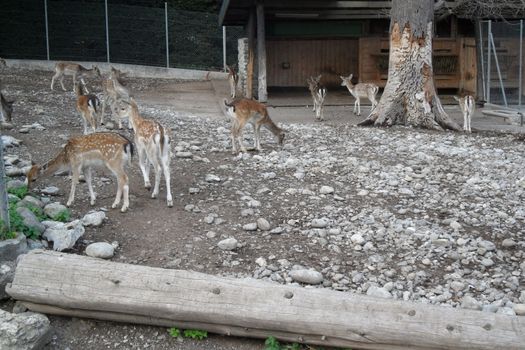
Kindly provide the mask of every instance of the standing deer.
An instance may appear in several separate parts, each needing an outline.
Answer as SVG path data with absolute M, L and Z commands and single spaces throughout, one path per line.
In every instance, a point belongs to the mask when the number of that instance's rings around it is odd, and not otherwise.
M 377 85 L 370 83 L 359 83 L 354 85 L 351 81 L 353 74 L 351 74 L 347 77 L 339 76 L 342 80 L 341 86 L 346 86 L 350 93 L 355 99 L 355 101 L 353 113 L 359 116 L 361 115 L 360 102 L 360 98 L 368 98 L 372 105 L 371 111 L 376 107 L 378 103 L 376 98 L 379 88 Z
M 90 69 L 85 68 L 79 64 L 71 62 L 57 62 L 55 66 L 55 73 L 52 79 L 51 86 L 51 90 L 55 89 L 54 88 L 55 79 L 60 79 L 60 83 L 63 90 L 66 91 L 63 83 L 63 79 L 65 75 L 71 75 L 73 79 L 73 84 L 75 89 L 78 79 L 80 80 L 86 90 L 87 93 L 90 93 L 85 84 L 84 78 L 89 77 L 96 77 L 101 78 L 101 73 L 97 66 L 94 66 Z
M 110 108 L 113 118 L 117 119 L 119 129 L 122 129 L 122 119 L 118 117 L 117 108 L 117 104 L 119 100 L 129 101 L 130 97 L 129 91 L 123 86 L 121 80 L 120 80 L 123 75 L 120 70 L 111 67 L 111 69 L 109 77 L 103 81 L 104 101 L 103 99 L 102 108 L 100 123 L 101 125 L 104 124 L 105 110 L 107 105 L 109 104 Z M 131 128 L 129 121 L 128 123 L 128 127 Z
M 326 88 L 321 85 L 320 82 L 322 75 L 317 76 L 319 77 L 311 77 L 307 79 L 308 86 L 312 96 L 313 100 L 313 110 L 315 111 L 316 119 L 320 121 L 324 120 L 323 113 L 323 106 L 327 91 Z
M 0 90 L 0 122 L 3 123 L 5 122 L 10 123 L 12 120 L 12 106 L 14 102 L 15 101 L 9 101 L 5 99 L 4 95 L 3 95 Z
M 230 95 L 231 99 L 235 99 L 236 96 L 238 83 L 239 77 L 234 68 L 230 66 L 227 66 L 228 72 L 228 79 L 230 87 Z
M 100 102 L 97 96 L 93 94 L 84 95 L 82 89 L 82 85 L 78 84 L 75 86 L 75 90 L 77 97 L 76 107 L 81 116 L 83 121 L 84 131 L 84 135 L 88 134 L 87 126 L 88 124 L 92 127 L 92 132 L 95 132 L 97 127 L 97 116 L 100 111 Z
M 70 169 L 72 173 L 72 184 L 67 206 L 71 206 L 74 201 L 76 186 L 79 181 L 79 176 L 83 170 L 85 177 L 87 183 L 90 195 L 90 204 L 94 206 L 96 199 L 96 195 L 92 186 L 92 179 L 91 166 L 104 165 L 117 177 L 118 187 L 115 199 L 111 208 L 116 208 L 120 203 L 123 196 L 123 205 L 120 212 L 125 212 L 129 206 L 129 192 L 128 177 L 124 169 L 125 164 L 130 160 L 133 153 L 133 146 L 130 140 L 116 133 L 104 132 L 86 135 L 71 137 L 67 143 L 57 156 L 46 163 L 42 165 L 34 165 L 27 174 L 26 182 L 28 186 L 40 176 L 49 176 L 57 171 Z
M 142 118 L 139 113 L 138 108 L 134 100 L 131 97 L 130 102 L 121 101 L 118 113 L 121 118 L 128 117 L 134 131 L 135 135 L 134 139 L 139 157 L 139 163 L 144 179 L 145 187 L 150 190 L 151 186 L 149 177 L 150 165 L 153 165 L 155 173 L 155 184 L 151 198 L 157 198 L 158 196 L 161 177 L 161 171 L 163 171 L 166 183 L 167 199 L 167 203 L 168 207 L 173 207 L 173 202 L 170 184 L 170 139 L 169 132 L 171 131 L 155 121 Z
M 229 113 L 233 120 L 231 132 L 232 148 L 232 153 L 235 154 L 238 152 L 236 141 L 239 143 L 242 153 L 247 151 L 243 143 L 243 138 L 242 131 L 248 121 L 254 126 L 254 146 L 258 151 L 262 151 L 262 148 L 260 144 L 260 129 L 262 125 L 269 130 L 277 139 L 278 144 L 282 146 L 285 136 L 285 132 L 274 123 L 268 114 L 266 106 L 259 102 L 254 100 L 243 98 L 231 102 L 223 101 Z
M 474 113 L 475 107 L 475 102 L 474 97 L 470 95 L 465 95 L 467 96 L 461 97 L 454 96 L 454 99 L 458 102 L 459 102 L 460 109 L 463 115 L 464 121 L 463 130 L 466 132 L 471 133 L 471 118 Z

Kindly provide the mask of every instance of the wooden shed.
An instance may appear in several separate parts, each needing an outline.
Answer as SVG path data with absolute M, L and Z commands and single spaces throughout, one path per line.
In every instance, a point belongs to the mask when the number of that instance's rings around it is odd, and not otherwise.
M 323 75 L 322 82 L 328 86 L 339 86 L 341 81 L 339 75 L 354 74 L 354 82 L 372 82 L 384 88 L 386 82 L 388 66 L 389 44 L 388 40 L 390 1 L 373 0 L 363 1 L 351 0 L 347 1 L 315 0 L 222 0 L 219 19 L 221 25 L 241 25 L 245 27 L 249 50 L 247 74 L 249 79 L 251 74 L 258 78 L 258 98 L 266 101 L 267 87 L 304 87 L 309 76 Z M 477 60 L 474 24 L 468 20 L 449 16 L 445 19 L 436 21 L 434 48 L 434 69 L 437 88 L 464 91 L 476 92 Z M 448 1 L 452 6 L 455 1 Z

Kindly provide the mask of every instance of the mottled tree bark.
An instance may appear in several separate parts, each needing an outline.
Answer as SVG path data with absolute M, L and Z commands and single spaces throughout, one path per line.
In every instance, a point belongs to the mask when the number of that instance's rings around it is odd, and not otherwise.
M 447 129 L 461 130 L 459 125 L 449 118 L 442 106 L 434 85 L 432 63 L 432 41 L 434 10 L 434 0 L 392 0 L 390 38 L 390 49 L 388 79 L 382 96 L 377 106 L 371 113 L 360 125 L 390 126 L 395 124 L 408 125 L 439 130 Z

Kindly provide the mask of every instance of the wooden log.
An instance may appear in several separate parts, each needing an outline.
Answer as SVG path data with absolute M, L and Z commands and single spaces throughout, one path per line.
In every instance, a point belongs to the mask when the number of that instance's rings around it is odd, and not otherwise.
M 250 11 L 249 16 L 247 24 L 248 48 L 248 62 L 247 67 L 246 86 L 245 97 L 251 99 L 253 96 L 253 84 L 254 62 L 254 53 L 255 21 L 255 17 L 254 12 L 251 8 Z
M 26 303 L 30 309 L 55 314 L 186 328 L 197 328 L 225 334 L 263 338 L 273 336 L 285 340 L 328 346 L 354 347 L 364 349 L 523 349 L 525 342 L 525 317 L 511 316 L 367 297 L 323 289 L 294 287 L 247 279 L 241 280 L 218 277 L 195 272 L 172 270 L 111 262 L 87 257 L 49 251 L 33 251 L 20 258 L 12 285 L 5 290 L 15 299 Z
M 256 7 L 257 25 L 257 46 L 258 88 L 258 100 L 261 102 L 267 102 L 267 80 L 266 57 L 265 28 L 265 24 L 264 5 L 261 3 L 257 3 Z

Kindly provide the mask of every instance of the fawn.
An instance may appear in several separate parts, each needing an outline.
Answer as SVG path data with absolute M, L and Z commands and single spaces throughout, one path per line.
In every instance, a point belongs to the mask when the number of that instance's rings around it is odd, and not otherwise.
M 323 113 L 323 106 L 327 91 L 326 88 L 321 85 L 320 82 L 322 75 L 315 77 L 311 77 L 307 79 L 308 86 L 312 96 L 313 100 L 313 109 L 315 112 L 317 121 L 321 121 L 324 120 Z
M 460 109 L 463 115 L 464 121 L 463 130 L 466 132 L 471 133 L 471 118 L 474 113 L 475 109 L 475 100 L 473 96 L 469 95 L 465 95 L 464 97 L 460 97 L 454 96 L 454 99 L 459 103 Z
M 231 132 L 232 148 L 232 153 L 235 154 L 238 152 L 236 141 L 239 143 L 242 153 L 247 151 L 243 143 L 242 131 L 248 121 L 254 126 L 254 146 L 258 151 L 262 151 L 262 148 L 260 144 L 260 129 L 262 125 L 269 130 L 277 139 L 279 145 L 283 144 L 285 136 L 285 132 L 272 121 L 264 104 L 254 100 L 244 98 L 235 100 L 229 103 L 225 99 L 224 103 L 229 113 L 233 120 Z
M 350 93 L 355 99 L 354 110 L 353 109 L 354 114 L 361 116 L 360 101 L 361 98 L 368 98 L 372 105 L 371 110 L 375 108 L 378 103 L 376 98 L 379 88 L 377 85 L 370 83 L 359 83 L 354 85 L 351 81 L 353 74 L 351 74 L 347 77 L 339 76 L 342 80 L 341 86 L 346 86 Z
M 119 100 L 123 100 L 128 101 L 130 97 L 129 91 L 122 85 L 121 78 L 124 74 L 119 70 L 111 66 L 111 69 L 109 77 L 103 81 L 104 99 L 102 105 L 102 109 L 100 121 L 100 124 L 104 124 L 105 110 L 107 105 L 109 104 L 112 116 L 117 119 L 119 129 L 122 129 L 122 119 L 118 117 L 117 108 L 117 104 Z M 128 122 L 128 126 L 131 127 Z
M 88 133 L 87 126 L 88 122 L 92 129 L 95 133 L 97 126 L 97 116 L 100 111 L 100 102 L 97 96 L 93 94 L 84 95 L 80 84 L 75 85 L 75 90 L 77 97 L 76 107 L 78 112 L 80 113 L 83 120 L 84 134 Z
M 129 102 L 125 101 L 121 101 L 118 113 L 120 118 L 128 117 L 134 131 L 135 135 L 134 139 L 139 157 L 139 163 L 144 179 L 145 187 L 150 190 L 151 186 L 149 177 L 150 165 L 153 165 L 155 173 L 155 183 L 153 192 L 151 198 L 157 198 L 159 191 L 161 176 L 161 171 L 163 171 L 166 183 L 167 199 L 167 206 L 172 208 L 173 204 L 170 182 L 170 138 L 169 133 L 171 130 L 166 128 L 156 121 L 145 119 L 140 116 L 137 105 L 132 97 Z
M 230 98 L 235 99 L 237 91 L 237 88 L 239 77 L 234 68 L 230 66 L 227 66 L 228 72 L 228 79 L 230 87 Z
M 97 66 L 94 66 L 90 69 L 85 68 L 79 64 L 71 62 L 66 62 L 62 61 L 55 64 L 55 73 L 52 78 L 51 85 L 51 90 L 55 89 L 54 88 L 55 79 L 60 79 L 60 83 L 63 90 L 66 91 L 63 83 L 63 79 L 65 75 L 72 75 L 74 88 L 77 83 L 77 78 L 79 79 L 85 88 L 87 93 L 90 93 L 85 84 L 84 78 L 90 76 L 90 77 L 94 76 L 100 78 L 101 74 Z
M 117 177 L 118 187 L 115 199 L 111 208 L 116 208 L 120 203 L 123 196 L 123 205 L 120 212 L 125 212 L 129 206 L 129 192 L 128 177 L 124 169 L 125 163 L 130 161 L 133 153 L 133 147 L 132 142 L 120 134 L 108 132 L 100 132 L 81 136 L 71 137 L 57 156 L 46 163 L 42 165 L 34 165 L 27 174 L 26 182 L 28 186 L 40 176 L 48 176 L 57 171 L 70 169 L 72 173 L 72 184 L 67 206 L 71 206 L 74 201 L 76 186 L 78 183 L 80 174 L 83 169 L 90 195 L 90 204 L 94 206 L 96 198 L 92 185 L 92 179 L 91 166 L 105 165 Z

